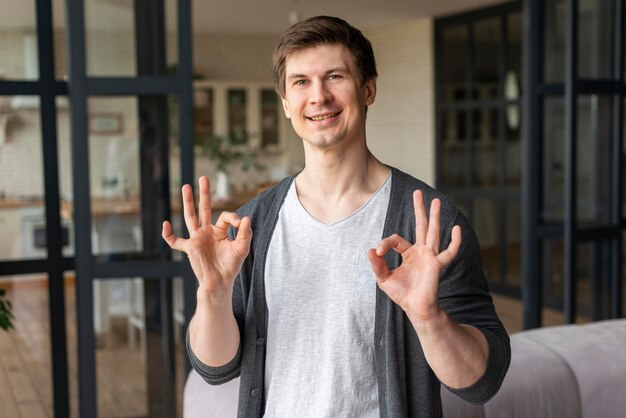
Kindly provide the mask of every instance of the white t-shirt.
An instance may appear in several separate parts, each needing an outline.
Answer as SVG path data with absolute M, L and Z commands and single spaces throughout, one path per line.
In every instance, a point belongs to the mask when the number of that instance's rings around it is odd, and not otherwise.
M 374 367 L 374 327 L 376 296 L 376 281 L 366 253 L 381 240 L 390 196 L 391 173 L 379 190 L 358 210 L 346 218 L 332 224 L 323 224 L 312 217 L 301 205 L 293 182 L 279 214 L 279 218 L 268 251 L 265 275 L 265 295 L 269 314 L 265 374 L 266 418 L 300 417 L 357 418 L 379 417 L 378 395 Z

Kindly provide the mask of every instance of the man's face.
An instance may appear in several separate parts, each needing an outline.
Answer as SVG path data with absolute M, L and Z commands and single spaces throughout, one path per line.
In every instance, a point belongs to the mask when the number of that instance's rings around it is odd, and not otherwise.
M 375 80 L 370 80 L 362 86 L 350 52 L 343 44 L 325 44 L 298 50 L 290 54 L 286 59 L 285 94 L 282 101 L 286 117 L 291 119 L 293 127 L 298 135 L 311 146 L 322 149 L 327 149 L 350 145 L 362 141 L 365 145 L 365 130 L 366 108 L 374 102 L 376 90 Z

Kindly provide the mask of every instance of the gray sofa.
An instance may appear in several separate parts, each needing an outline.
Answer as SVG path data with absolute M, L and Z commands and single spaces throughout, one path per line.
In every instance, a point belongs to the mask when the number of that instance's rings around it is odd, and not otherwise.
M 509 418 L 622 418 L 626 417 L 626 319 L 595 322 L 583 325 L 568 325 L 542 328 L 517 333 L 511 336 L 512 358 L 510 368 L 499 392 L 484 405 L 472 405 L 462 400 L 442 387 L 442 403 L 445 418 Z
M 511 336 L 512 357 L 510 369 L 499 392 L 484 405 L 472 405 L 460 399 L 442 387 L 442 401 L 445 418 L 622 418 L 626 417 L 626 319 L 590 323 L 585 325 L 568 325 L 544 328 L 517 333 Z M 183 418 L 235 418 L 239 383 L 238 378 L 221 386 L 210 386 L 193 370 L 188 377 L 184 392 Z

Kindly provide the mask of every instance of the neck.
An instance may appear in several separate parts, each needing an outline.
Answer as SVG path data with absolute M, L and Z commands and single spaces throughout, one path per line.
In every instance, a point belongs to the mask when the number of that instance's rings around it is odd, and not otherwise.
M 331 198 L 338 199 L 349 194 L 370 194 L 376 191 L 382 184 L 389 173 L 389 169 L 375 158 L 367 148 L 365 144 L 359 147 L 351 147 L 351 149 L 341 151 L 335 150 L 308 150 L 305 142 L 305 149 L 306 163 L 305 168 L 298 176 L 296 180 L 299 193 L 326 199 Z

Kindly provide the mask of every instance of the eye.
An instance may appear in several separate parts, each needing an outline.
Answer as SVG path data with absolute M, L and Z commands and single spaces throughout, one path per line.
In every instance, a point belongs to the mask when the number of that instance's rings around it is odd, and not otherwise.
M 332 74 L 327 77 L 331 80 L 337 80 L 342 78 L 342 76 L 338 74 Z
M 299 86 L 306 85 L 308 81 L 304 79 L 297 79 L 299 80 L 295 80 L 293 83 L 294 86 Z

